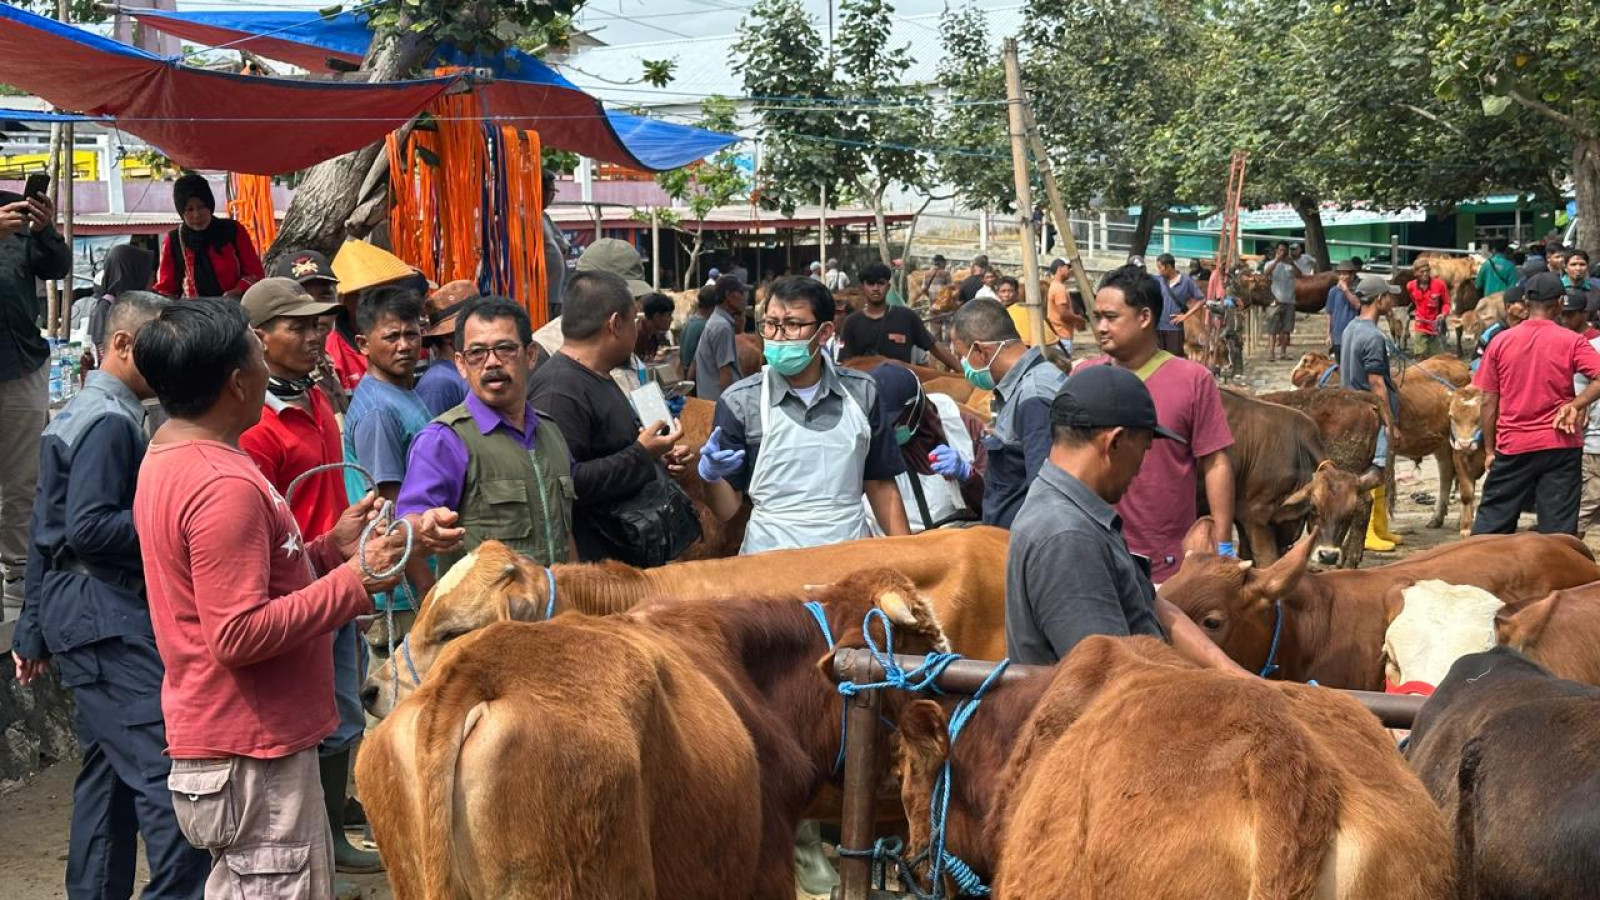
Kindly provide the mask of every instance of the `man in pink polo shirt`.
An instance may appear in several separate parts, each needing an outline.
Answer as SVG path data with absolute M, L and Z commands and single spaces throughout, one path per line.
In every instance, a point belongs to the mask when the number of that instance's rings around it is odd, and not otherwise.
M 360 532 L 375 508 L 371 496 L 345 511 L 327 534 L 306 543 L 287 504 L 238 445 L 240 436 L 260 419 L 268 377 L 263 351 L 237 301 L 202 299 L 172 304 L 138 333 L 135 363 L 170 417 L 155 435 L 140 471 L 134 507 L 155 639 L 165 667 L 162 708 L 173 765 L 168 780 L 179 825 L 188 841 L 213 855 L 206 897 L 332 898 L 332 841 L 322 799 L 316 747 L 336 726 L 330 638 L 334 629 L 373 609 L 370 595 L 393 586 L 396 580 L 366 577 L 357 556 Z M 414 521 L 419 544 L 447 547 L 460 542 L 452 513 L 431 510 Z M 399 533 L 370 541 L 364 558 L 374 572 L 392 568 L 404 548 Z
M 1600 393 L 1600 355 L 1583 336 L 1560 326 L 1555 318 L 1566 289 L 1557 275 L 1543 271 L 1529 277 L 1523 287 L 1528 317 L 1523 323 L 1500 334 L 1484 353 L 1473 383 L 1483 391 L 1481 418 L 1488 473 L 1473 527 L 1473 534 L 1513 533 L 1526 500 L 1532 495 L 1539 533 L 1576 533 L 1582 482 L 1582 455 L 1585 413 Z M 1574 377 L 1578 372 L 1591 379 L 1581 394 L 1574 396 Z
M 1214 377 L 1204 366 L 1159 349 L 1156 326 L 1163 312 L 1163 296 L 1159 286 L 1140 266 L 1125 266 L 1104 276 L 1093 302 L 1093 330 L 1104 356 L 1087 361 L 1083 365 L 1111 364 L 1133 371 L 1142 380 L 1154 400 L 1158 420 L 1184 441 L 1157 441 L 1147 453 L 1138 474 L 1116 507 L 1123 521 L 1124 537 L 1132 552 L 1150 558 L 1152 583 L 1160 584 L 1175 574 L 1182 560 L 1182 540 L 1197 518 L 1197 479 L 1202 479 L 1213 525 L 1213 535 L 1224 555 L 1232 555 L 1232 527 L 1235 485 L 1233 469 L 1227 450 L 1234 443 Z

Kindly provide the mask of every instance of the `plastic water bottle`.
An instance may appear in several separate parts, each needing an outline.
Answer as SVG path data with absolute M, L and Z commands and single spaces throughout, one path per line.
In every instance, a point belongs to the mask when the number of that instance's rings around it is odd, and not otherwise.
M 48 338 L 49 350 L 49 389 L 51 403 L 59 402 L 63 399 L 62 354 L 61 341 L 56 338 Z

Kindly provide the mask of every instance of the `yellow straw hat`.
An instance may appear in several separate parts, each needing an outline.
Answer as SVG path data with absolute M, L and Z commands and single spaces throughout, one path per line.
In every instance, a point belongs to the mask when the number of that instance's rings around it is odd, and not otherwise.
M 340 294 L 350 294 L 378 285 L 414 276 L 416 270 L 391 253 L 366 242 L 347 240 L 337 253 L 332 263 L 333 272 L 338 279 Z

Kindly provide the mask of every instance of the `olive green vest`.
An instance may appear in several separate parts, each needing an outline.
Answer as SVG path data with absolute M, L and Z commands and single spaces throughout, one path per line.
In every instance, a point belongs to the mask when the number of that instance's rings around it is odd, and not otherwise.
M 463 442 L 468 452 L 468 465 L 458 511 L 465 536 L 461 551 L 439 556 L 439 572 L 443 572 L 485 540 L 497 540 L 544 566 L 567 561 L 572 523 L 572 507 L 575 494 L 568 448 L 560 429 L 553 420 L 540 415 L 534 449 L 525 451 L 513 438 L 499 432 L 484 435 L 464 403 L 442 414 L 435 420 L 451 429 Z

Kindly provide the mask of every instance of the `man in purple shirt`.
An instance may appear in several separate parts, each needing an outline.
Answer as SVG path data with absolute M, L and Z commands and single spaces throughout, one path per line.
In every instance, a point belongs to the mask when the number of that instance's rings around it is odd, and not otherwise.
M 471 299 L 458 313 L 455 360 L 468 381 L 469 393 L 461 404 L 441 414 L 415 437 L 396 505 L 398 512 L 442 506 L 459 512 L 465 535 L 462 553 L 468 553 L 485 540 L 497 540 L 544 565 L 578 559 L 572 540 L 573 467 L 564 437 L 555 422 L 540 417 L 526 398 L 532 336 L 528 315 L 521 306 L 502 297 Z M 454 554 L 439 558 L 441 574 L 461 556 Z

